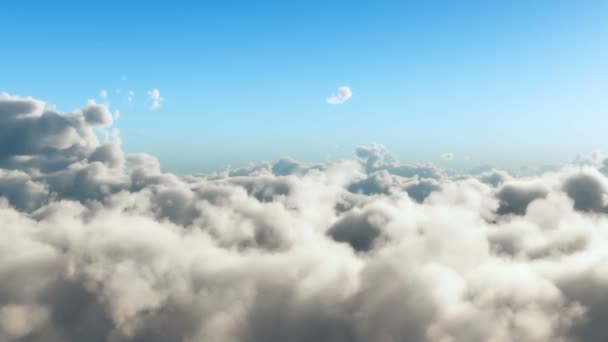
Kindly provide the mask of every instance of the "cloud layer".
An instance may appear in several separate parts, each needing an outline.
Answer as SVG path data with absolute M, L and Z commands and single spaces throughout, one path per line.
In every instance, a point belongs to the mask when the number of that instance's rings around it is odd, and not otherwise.
M 184 176 L 161 172 L 158 160 L 146 154 L 124 155 L 118 134 L 100 134 L 110 129 L 111 116 L 104 106 L 93 103 L 74 113 L 56 113 L 35 99 L 0 95 L 0 284 L 0 341 L 437 341 L 605 341 L 608 334 L 608 217 L 606 164 L 574 166 L 532 177 L 518 178 L 494 169 L 477 175 L 448 176 L 433 165 L 407 165 L 396 162 L 381 144 L 357 148 L 354 159 L 330 163 L 308 164 L 285 158 L 273 165 L 262 164 L 212 175 Z

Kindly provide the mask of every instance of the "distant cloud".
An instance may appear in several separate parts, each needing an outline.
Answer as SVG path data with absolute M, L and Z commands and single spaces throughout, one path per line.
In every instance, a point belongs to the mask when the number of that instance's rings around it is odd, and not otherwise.
M 440 157 L 444 160 L 449 161 L 454 160 L 454 156 L 455 157 L 453 153 L 443 153 Z
M 152 102 L 151 107 L 152 110 L 159 108 L 164 100 L 161 96 L 159 90 L 155 88 L 156 89 L 149 90 L 148 93 L 149 98 Z
M 129 90 L 127 94 L 127 98 L 128 102 L 132 102 L 135 96 L 135 92 L 133 90 Z
M 103 89 L 102 89 L 99 94 L 99 97 L 104 100 L 107 100 L 108 96 L 108 94 L 107 90 Z
M 349 100 L 352 96 L 352 92 L 349 86 L 342 86 L 337 89 L 336 93 L 334 93 L 329 97 L 326 100 L 328 104 L 336 105 L 341 104 Z

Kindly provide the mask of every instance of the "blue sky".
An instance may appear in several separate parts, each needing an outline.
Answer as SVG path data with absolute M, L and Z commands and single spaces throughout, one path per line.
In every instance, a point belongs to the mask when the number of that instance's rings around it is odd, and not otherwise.
M 110 105 L 122 113 L 115 125 L 122 133 L 124 148 L 130 152 L 146 152 L 158 156 L 166 169 L 181 171 L 206 171 L 262 160 L 274 161 L 286 155 L 307 161 L 350 157 L 355 146 L 377 142 L 385 145 L 403 162 L 433 162 L 443 166 L 466 167 L 489 163 L 505 167 L 546 164 L 569 160 L 579 153 L 608 149 L 608 1 L 264 1 L 136 2 L 16 1 L 3 4 L 0 13 L 3 47 L 0 53 L 0 91 L 43 99 L 65 111 L 82 106 L 88 98 L 100 100 L 100 91 L 106 89 Z M 352 97 L 340 105 L 327 104 L 326 99 L 341 86 L 350 86 Z M 153 111 L 147 91 L 158 89 L 162 98 L 161 106 Z M 443 161 L 440 154 L 454 152 L 455 161 Z M 129 89 L 136 93 L 131 102 L 127 99 Z

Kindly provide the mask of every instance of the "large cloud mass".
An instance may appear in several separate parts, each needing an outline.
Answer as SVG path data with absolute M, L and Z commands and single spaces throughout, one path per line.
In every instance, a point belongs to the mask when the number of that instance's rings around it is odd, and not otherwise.
M 105 107 L 90 102 L 81 112 L 57 113 L 34 99 L 0 95 L 0 342 L 11 341 L 381 341 L 469 342 L 474 341 L 607 341 L 608 331 L 608 218 L 606 166 L 568 167 L 533 177 L 517 178 L 496 169 L 476 176 L 449 176 L 431 165 L 403 165 L 392 159 L 381 144 L 358 148 L 354 160 L 307 165 L 291 159 L 207 176 L 181 176 L 162 172 L 158 160 L 146 154 L 124 155 L 118 134 L 106 134 L 112 119 Z

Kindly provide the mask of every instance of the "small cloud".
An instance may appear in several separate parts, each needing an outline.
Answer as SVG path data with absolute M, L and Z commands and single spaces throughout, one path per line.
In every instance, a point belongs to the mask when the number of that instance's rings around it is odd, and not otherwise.
M 115 110 L 113 115 L 113 119 L 116 120 L 118 120 L 119 119 L 121 114 L 119 110 Z
M 113 118 L 111 114 L 106 105 L 96 103 L 94 100 L 88 100 L 86 106 L 82 111 L 86 122 L 91 125 L 96 126 L 107 126 L 112 124 Z
M 442 153 L 440 157 L 444 160 L 449 161 L 454 160 L 454 154 L 452 153 Z
M 341 86 L 337 89 L 336 93 L 332 93 L 332 95 L 326 99 L 326 103 L 336 105 L 341 104 L 349 100 L 352 96 L 352 92 L 349 86 Z
M 161 97 L 160 92 L 157 88 L 148 91 L 148 93 L 149 98 L 152 102 L 151 107 L 152 110 L 159 108 L 164 100 L 165 99 Z
M 108 96 L 108 94 L 107 90 L 103 89 L 102 89 L 99 94 L 99 97 L 104 100 L 107 100 Z
M 127 94 L 127 98 L 128 102 L 132 102 L 135 96 L 135 92 L 133 90 L 129 90 Z

